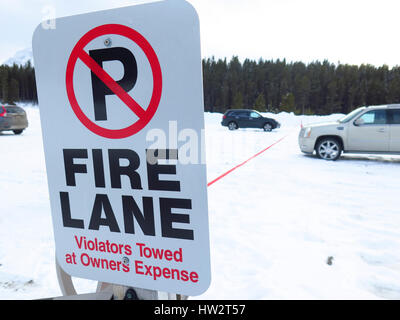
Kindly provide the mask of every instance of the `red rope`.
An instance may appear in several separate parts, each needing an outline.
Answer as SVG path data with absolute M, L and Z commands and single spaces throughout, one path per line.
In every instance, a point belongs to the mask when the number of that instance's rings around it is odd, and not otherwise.
M 223 174 L 217 178 L 210 182 L 209 182 L 207 186 L 209 187 L 213 184 L 221 179 L 227 175 L 245 164 L 256 157 L 260 155 L 280 142 L 286 138 L 288 136 L 285 136 L 283 137 L 271 145 L 254 155 L 250 158 L 236 166 Z

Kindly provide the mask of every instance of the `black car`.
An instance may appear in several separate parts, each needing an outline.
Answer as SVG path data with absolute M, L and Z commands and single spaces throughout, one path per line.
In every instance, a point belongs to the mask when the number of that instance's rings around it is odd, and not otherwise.
M 259 128 L 269 132 L 275 129 L 280 127 L 280 123 L 275 120 L 271 118 L 264 117 L 256 111 L 247 109 L 237 109 L 233 110 L 227 110 L 223 116 L 222 123 L 221 121 L 222 126 L 227 126 L 231 130 L 235 130 L 239 128 Z

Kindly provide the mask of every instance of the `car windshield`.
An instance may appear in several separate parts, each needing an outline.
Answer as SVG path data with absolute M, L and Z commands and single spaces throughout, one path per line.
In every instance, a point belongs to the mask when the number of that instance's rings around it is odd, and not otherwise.
M 361 108 L 356 109 L 351 112 L 344 117 L 338 120 L 340 124 L 341 123 L 344 123 L 349 121 L 359 114 L 360 113 L 365 109 L 365 107 L 361 107 Z
M 261 118 L 262 117 L 258 112 L 252 111 L 254 112 L 251 112 L 250 116 L 253 118 Z

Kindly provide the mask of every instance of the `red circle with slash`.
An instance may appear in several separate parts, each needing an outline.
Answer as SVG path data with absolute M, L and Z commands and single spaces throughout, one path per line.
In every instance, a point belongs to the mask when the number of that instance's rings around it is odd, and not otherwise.
M 148 124 L 155 114 L 160 103 L 162 91 L 162 74 L 160 64 L 157 56 L 154 50 L 147 40 L 138 32 L 126 26 L 117 24 L 107 24 L 95 28 L 86 33 L 78 42 L 72 51 L 67 65 L 66 76 L 66 83 L 67 95 L 72 108 L 76 116 L 85 127 L 94 133 L 102 137 L 112 139 L 120 139 L 129 137 L 137 133 L 141 130 Z M 150 102 L 146 109 L 142 108 L 103 68 L 94 61 L 84 49 L 90 42 L 99 37 L 111 34 L 119 35 L 129 39 L 136 43 L 146 55 L 151 67 L 153 78 L 153 90 Z M 75 68 L 78 58 L 115 94 L 119 97 L 128 108 L 138 116 L 139 120 L 127 127 L 120 129 L 109 129 L 99 126 L 87 117 L 80 107 L 75 94 L 73 80 Z

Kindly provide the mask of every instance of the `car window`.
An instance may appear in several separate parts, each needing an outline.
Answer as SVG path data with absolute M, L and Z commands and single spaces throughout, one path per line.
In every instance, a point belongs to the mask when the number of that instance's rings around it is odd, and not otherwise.
M 9 114 L 16 114 L 21 115 L 25 114 L 24 108 L 23 110 L 22 108 L 15 106 L 11 107 L 5 107 L 6 112 Z
M 234 117 L 239 116 L 239 112 L 235 111 L 233 111 L 229 113 L 229 116 L 236 116 Z
M 235 116 L 243 117 L 247 117 L 249 116 L 249 112 L 245 111 L 237 111 L 236 113 L 235 111 Z
M 255 112 L 251 112 L 250 117 L 255 118 L 259 118 L 262 116 L 260 115 L 259 114 Z
M 391 110 L 391 123 L 394 124 L 400 124 L 400 109 L 395 109 Z
M 359 119 L 361 119 L 363 125 L 383 124 L 387 124 L 386 110 L 372 110 L 374 111 L 370 111 L 362 115 Z
M 7 113 L 10 114 L 15 114 L 17 113 L 17 109 L 14 107 L 7 107 L 5 108 Z

